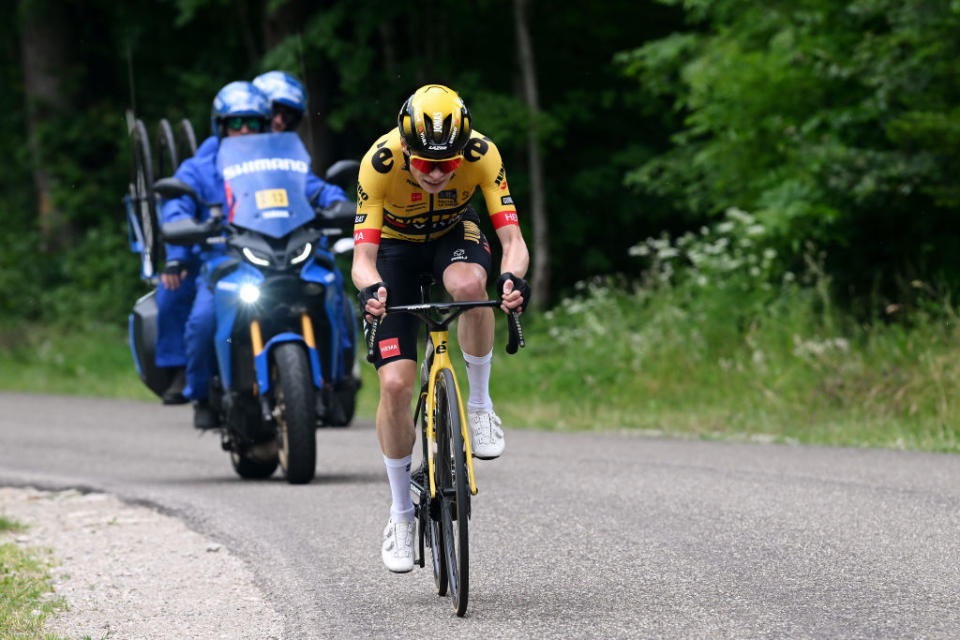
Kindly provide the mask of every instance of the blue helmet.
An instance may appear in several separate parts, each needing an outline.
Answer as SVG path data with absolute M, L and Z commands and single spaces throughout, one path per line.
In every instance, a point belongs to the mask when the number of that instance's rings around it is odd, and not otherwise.
M 250 82 L 240 81 L 234 81 L 224 86 L 217 94 L 213 102 L 211 113 L 211 123 L 214 134 L 220 139 L 226 134 L 224 120 L 229 117 L 240 116 L 248 116 L 259 117 L 263 119 L 261 130 L 266 130 L 266 125 L 272 114 L 270 101 L 264 93 Z
M 286 72 L 274 70 L 262 74 L 253 79 L 253 85 L 266 94 L 271 102 L 286 105 L 302 113 L 306 110 L 306 95 L 303 85 L 294 77 Z

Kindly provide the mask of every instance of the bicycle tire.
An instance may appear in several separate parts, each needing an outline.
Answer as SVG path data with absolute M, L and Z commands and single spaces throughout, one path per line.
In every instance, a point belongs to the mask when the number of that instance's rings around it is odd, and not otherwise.
M 437 434 L 437 452 L 435 460 L 437 481 L 437 492 L 440 498 L 441 525 L 450 594 L 457 616 L 462 617 L 466 613 L 469 590 L 469 528 L 470 496 L 459 402 L 452 371 L 444 368 L 437 377 L 434 390 L 436 401 L 435 425 Z
M 173 175 L 179 165 L 177 149 L 172 128 L 168 120 L 164 118 L 159 121 L 157 131 L 157 161 L 156 168 L 160 177 L 169 177 Z
M 142 250 L 142 270 L 146 279 L 156 278 L 163 260 L 163 245 L 160 238 L 156 206 L 156 199 L 153 189 L 154 175 L 152 158 L 147 130 L 142 120 L 137 119 L 131 131 L 131 149 L 132 159 L 131 182 L 134 188 L 134 204 L 141 227 L 143 245 Z
M 439 497 L 432 500 L 429 495 L 429 481 L 425 463 L 428 459 L 428 442 L 426 436 L 426 409 L 421 406 L 419 418 L 421 430 L 422 456 L 424 463 L 424 472 L 421 484 L 424 488 L 421 498 L 424 504 L 420 511 L 420 526 L 431 555 L 431 564 L 437 595 L 442 597 L 447 594 L 448 580 L 441 525 Z M 422 379 L 421 389 L 424 393 L 428 384 L 427 370 L 423 367 L 421 371 Z M 432 350 L 428 344 L 428 352 Z M 428 364 L 425 359 L 424 365 Z
M 192 124 L 190 120 L 183 118 L 178 125 L 177 146 L 178 157 L 182 160 L 192 157 L 196 154 L 197 146 L 196 138 Z

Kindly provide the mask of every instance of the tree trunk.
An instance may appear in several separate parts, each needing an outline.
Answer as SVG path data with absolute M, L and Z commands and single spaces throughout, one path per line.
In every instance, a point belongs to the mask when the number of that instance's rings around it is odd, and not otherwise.
M 43 248 L 48 251 L 55 251 L 73 241 L 74 234 L 63 212 L 55 204 L 52 193 L 55 180 L 49 165 L 49 151 L 41 136 L 44 126 L 70 109 L 70 98 L 64 95 L 64 78 L 70 63 L 67 25 L 68 20 L 60 2 L 37 3 L 33 6 L 21 11 L 20 49 L 26 107 L 29 146 L 31 154 L 34 187 L 38 206 L 38 216 Z
M 514 0 L 514 21 L 524 98 L 528 109 L 530 120 L 527 138 L 527 148 L 531 187 L 531 196 L 533 232 L 531 287 L 534 305 L 541 306 L 547 301 L 550 288 L 550 258 L 549 227 L 546 209 L 542 162 L 539 144 L 539 110 L 535 60 L 527 20 L 528 0 Z

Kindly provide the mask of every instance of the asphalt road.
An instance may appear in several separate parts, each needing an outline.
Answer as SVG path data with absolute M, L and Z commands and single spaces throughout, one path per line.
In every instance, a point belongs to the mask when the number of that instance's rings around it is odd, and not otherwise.
M 224 544 L 248 562 L 264 592 L 285 619 L 285 638 L 304 638 L 953 638 L 960 634 L 960 457 L 922 453 L 680 441 L 621 434 L 565 434 L 508 430 L 507 453 L 497 461 L 477 461 L 479 495 L 474 498 L 471 526 L 471 599 L 466 619 L 455 618 L 449 599 L 434 596 L 429 569 L 402 575 L 388 574 L 379 560 L 379 537 L 388 514 L 389 491 L 373 428 L 368 424 L 318 431 L 318 478 L 308 486 L 289 486 L 278 476 L 260 483 L 239 480 L 214 435 L 199 436 L 190 425 L 190 410 L 136 402 L 0 393 L 0 484 L 88 488 L 155 505 Z

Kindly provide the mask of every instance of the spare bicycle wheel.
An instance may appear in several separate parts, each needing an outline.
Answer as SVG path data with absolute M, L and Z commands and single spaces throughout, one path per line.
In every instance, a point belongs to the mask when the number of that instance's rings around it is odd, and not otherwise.
M 157 137 L 157 161 L 156 168 L 158 177 L 169 177 L 173 175 L 179 165 L 178 153 L 172 128 L 168 120 L 164 118 L 158 122 Z
M 131 174 L 132 193 L 135 211 L 141 225 L 143 245 L 143 276 L 148 279 L 155 278 L 161 267 L 163 260 L 163 246 L 160 239 L 155 196 L 153 191 L 154 173 L 149 140 L 143 120 L 137 119 L 131 132 L 131 151 L 132 155 Z

